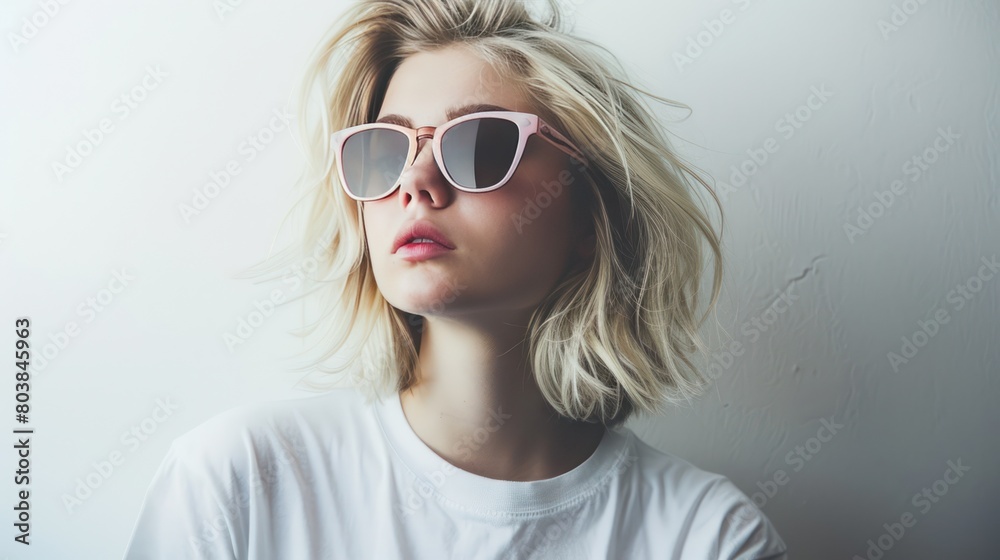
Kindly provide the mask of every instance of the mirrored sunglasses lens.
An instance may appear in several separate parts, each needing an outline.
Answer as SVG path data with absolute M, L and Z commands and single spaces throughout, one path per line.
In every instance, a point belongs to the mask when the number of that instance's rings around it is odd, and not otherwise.
M 463 122 L 449 129 L 442 138 L 442 159 L 448 173 L 457 184 L 470 189 L 485 189 L 495 185 L 501 181 L 512 167 L 519 140 L 519 130 L 517 125 L 509 120 L 494 118 L 481 118 Z
M 408 137 L 399 131 L 382 129 L 372 129 L 358 132 L 350 136 L 344 143 L 341 164 L 344 172 L 347 188 L 353 195 L 364 198 L 378 197 L 386 194 L 399 178 L 405 165 L 409 147 Z

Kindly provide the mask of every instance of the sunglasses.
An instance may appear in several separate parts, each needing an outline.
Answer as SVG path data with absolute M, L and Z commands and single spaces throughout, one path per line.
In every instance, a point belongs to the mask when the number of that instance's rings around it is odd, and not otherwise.
M 414 129 L 391 123 L 370 123 L 353 126 L 333 133 L 331 139 L 343 188 L 350 197 L 359 201 L 371 201 L 383 198 L 394 192 L 403 173 L 415 161 L 419 139 L 431 137 L 432 151 L 438 166 L 446 180 L 457 189 L 466 192 L 486 192 L 498 189 L 508 182 L 519 164 L 529 136 L 535 133 L 586 167 L 587 163 L 582 153 L 571 141 L 534 114 L 508 111 L 489 111 L 464 115 L 437 127 L 426 126 Z

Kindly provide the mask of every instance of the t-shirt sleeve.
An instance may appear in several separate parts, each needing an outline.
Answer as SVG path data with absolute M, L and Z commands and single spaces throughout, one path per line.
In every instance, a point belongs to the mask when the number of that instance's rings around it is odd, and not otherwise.
M 131 536 L 122 560 L 200 559 L 237 560 L 237 538 L 240 534 L 238 519 L 238 507 L 223 507 L 232 500 L 223 498 L 220 481 L 220 474 L 207 467 L 208 463 L 180 438 L 174 441 L 153 477 L 144 498 Z
M 706 530 L 711 530 L 717 534 L 717 541 L 716 553 L 710 557 L 720 560 L 787 560 L 787 547 L 775 528 L 765 514 L 736 486 L 727 478 L 721 476 L 718 481 L 710 487 L 698 511 L 699 523 Z

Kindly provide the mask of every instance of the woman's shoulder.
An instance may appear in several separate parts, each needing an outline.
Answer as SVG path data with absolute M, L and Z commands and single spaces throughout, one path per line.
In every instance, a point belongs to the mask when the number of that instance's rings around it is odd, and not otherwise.
M 685 527 L 690 531 L 686 538 L 692 543 L 701 543 L 720 552 L 719 558 L 784 558 L 786 545 L 762 510 L 726 476 L 699 467 L 669 452 L 658 449 L 639 439 L 633 432 L 630 460 L 636 464 L 634 482 L 642 486 L 648 506 L 647 517 L 658 518 L 661 523 Z
M 703 469 L 672 453 L 652 446 L 626 427 L 625 432 L 631 442 L 623 461 L 624 465 L 631 465 L 634 476 L 642 481 L 655 495 L 677 505 L 697 503 L 710 498 L 731 500 L 739 496 L 731 490 L 736 489 L 739 494 L 744 496 L 724 475 Z
M 292 461 L 305 459 L 318 450 L 329 446 L 331 442 L 346 432 L 362 427 L 368 415 L 365 399 L 357 389 L 344 387 L 315 395 L 288 399 L 258 401 L 243 404 L 218 413 L 178 436 L 172 442 L 171 450 L 174 455 L 196 461 L 207 468 L 237 468 L 249 462 L 260 463 L 261 459 Z
M 342 434 L 354 434 L 360 441 L 359 427 L 368 424 L 365 401 L 354 389 L 338 389 L 324 394 L 298 398 L 247 403 L 216 414 L 174 439 L 149 486 L 126 553 L 126 558 L 189 558 L 198 550 L 203 558 L 246 558 L 252 531 L 261 523 L 273 523 L 281 508 L 300 507 L 309 494 L 337 472 L 328 462 L 340 454 L 330 452 L 345 439 Z

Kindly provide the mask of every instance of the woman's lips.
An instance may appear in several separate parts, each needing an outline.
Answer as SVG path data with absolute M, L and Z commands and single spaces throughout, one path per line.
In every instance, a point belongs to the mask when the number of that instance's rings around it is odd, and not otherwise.
M 418 220 L 401 226 L 397 233 L 392 246 L 392 253 L 396 253 L 399 248 L 408 243 L 420 240 L 425 240 L 432 241 L 452 250 L 455 246 L 433 223 L 428 220 Z
M 426 260 L 449 252 L 453 250 L 435 242 L 420 242 L 418 243 L 412 242 L 401 246 L 397 250 L 395 254 L 406 260 L 413 262 Z

